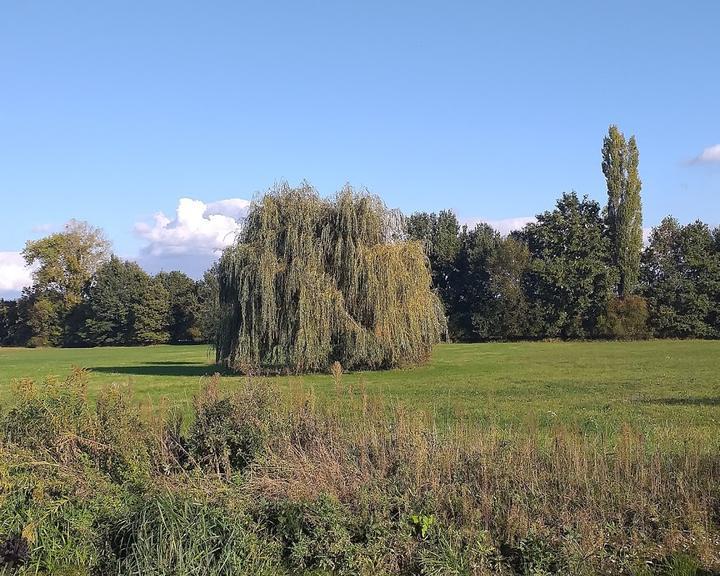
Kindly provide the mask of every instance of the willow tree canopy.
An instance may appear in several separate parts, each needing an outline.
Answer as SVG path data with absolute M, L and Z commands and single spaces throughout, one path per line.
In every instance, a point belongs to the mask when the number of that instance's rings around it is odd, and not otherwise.
M 224 251 L 219 268 L 221 319 L 217 342 L 217 361 L 232 369 L 299 372 L 323 370 L 337 360 L 346 368 L 385 368 L 422 362 L 429 357 L 432 347 L 445 332 L 445 319 L 441 302 L 432 290 L 428 262 L 421 243 L 405 240 L 401 214 L 387 209 L 379 198 L 346 187 L 332 200 L 321 199 L 309 184 L 297 188 L 281 185 L 254 202 L 250 209 L 243 231 L 235 244 Z

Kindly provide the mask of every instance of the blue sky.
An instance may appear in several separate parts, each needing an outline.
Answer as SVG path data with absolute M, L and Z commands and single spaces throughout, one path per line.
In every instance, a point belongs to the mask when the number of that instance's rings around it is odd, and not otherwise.
M 407 211 L 453 208 L 462 219 L 499 221 L 527 217 L 551 207 L 561 193 L 572 189 L 604 202 L 605 195 L 599 157 L 602 138 L 611 122 L 638 138 L 646 226 L 656 224 L 666 214 L 720 224 L 720 147 L 720 91 L 719 2 L 620 1 L 352 2 L 207 2 L 95 1 L 33 2 L 10 0 L 0 4 L 0 254 L 16 254 L 27 240 L 59 228 L 70 218 L 84 219 L 105 229 L 117 252 L 126 257 L 146 257 L 148 267 L 191 266 L 194 226 L 204 238 L 230 230 L 238 204 L 216 204 L 227 199 L 249 199 L 278 181 L 310 181 L 323 194 L 332 194 L 348 181 L 380 195 L 389 205 Z M 175 216 L 182 197 L 205 203 L 186 206 L 187 231 Z M 215 214 L 202 208 L 215 202 Z

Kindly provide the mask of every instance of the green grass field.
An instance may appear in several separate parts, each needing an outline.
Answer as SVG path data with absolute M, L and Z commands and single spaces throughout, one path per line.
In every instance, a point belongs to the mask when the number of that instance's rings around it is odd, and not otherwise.
M 556 425 L 574 426 L 591 434 L 614 435 L 625 423 L 647 435 L 651 442 L 661 445 L 683 446 L 687 442 L 707 450 L 720 446 L 720 341 L 649 341 L 645 342 L 551 342 L 533 343 L 449 344 L 437 346 L 430 364 L 412 369 L 344 374 L 342 381 L 346 393 L 367 395 L 432 413 L 440 424 L 463 419 L 475 425 L 490 425 L 515 429 L 549 429 Z M 130 384 L 137 400 L 187 405 L 205 377 L 215 372 L 212 350 L 205 346 L 155 346 L 140 348 L 55 349 L 0 349 L 0 400 L 4 405 L 12 401 L 12 382 L 25 376 L 39 381 L 48 376 L 64 377 L 75 365 L 89 370 L 91 393 L 111 383 Z M 331 375 L 317 375 L 271 378 L 282 392 L 295 388 L 314 389 L 318 398 L 335 400 L 337 392 Z M 230 389 L 240 381 L 239 376 L 224 376 L 223 386 Z

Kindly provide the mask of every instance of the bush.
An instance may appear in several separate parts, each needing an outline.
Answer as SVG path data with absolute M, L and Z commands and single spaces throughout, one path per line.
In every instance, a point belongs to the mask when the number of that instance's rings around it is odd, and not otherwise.
M 358 559 L 363 549 L 352 539 L 350 515 L 337 500 L 327 495 L 322 495 L 312 501 L 279 500 L 268 505 L 264 519 L 282 544 L 285 559 L 292 571 L 319 570 L 334 573 L 358 573 Z
M 188 442 L 190 453 L 197 463 L 217 474 L 228 476 L 234 471 L 241 471 L 261 454 L 269 438 L 270 428 L 273 419 L 271 408 L 272 399 L 271 391 L 268 387 L 249 382 L 233 396 L 223 395 L 219 393 L 219 376 L 215 375 L 193 400 L 195 419 L 190 431 Z
M 648 323 L 649 314 L 646 300 L 639 296 L 627 296 L 623 298 L 613 298 L 608 301 L 605 315 L 599 322 L 601 335 L 608 338 L 623 340 L 635 340 L 648 338 L 650 334 Z

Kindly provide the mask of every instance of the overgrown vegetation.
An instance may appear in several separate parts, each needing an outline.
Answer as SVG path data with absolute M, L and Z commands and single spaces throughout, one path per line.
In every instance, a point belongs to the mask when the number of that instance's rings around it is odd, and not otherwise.
M 210 379 L 195 400 L 193 420 L 184 423 L 178 413 L 149 418 L 123 388 L 109 387 L 95 404 L 86 400 L 86 375 L 80 370 L 63 382 L 19 382 L 15 403 L 4 411 L 0 429 L 0 560 L 4 574 L 234 574 L 362 574 L 445 575 L 712 574 L 720 568 L 720 458 L 687 448 L 681 453 L 658 453 L 630 428 L 602 441 L 571 429 L 557 427 L 549 437 L 456 426 L 440 432 L 426 416 L 398 405 L 391 410 L 365 396 L 351 401 L 340 370 L 335 370 L 337 400 L 356 402 L 351 413 L 315 401 L 312 394 L 298 390 L 288 402 L 278 403 L 279 395 L 250 379 L 232 395 L 218 392 L 218 378 Z
M 419 242 L 405 241 L 401 215 L 388 210 L 378 198 L 346 188 L 333 200 L 321 199 L 308 184 L 294 189 L 283 184 L 251 206 L 242 234 L 235 245 L 226 250 L 221 259 L 219 273 L 221 319 L 217 342 L 217 362 L 236 370 L 267 370 L 300 372 L 326 370 L 335 360 L 350 368 L 386 368 L 419 363 L 428 359 L 433 346 L 445 332 L 444 312 L 438 298 L 432 291 L 427 259 Z

